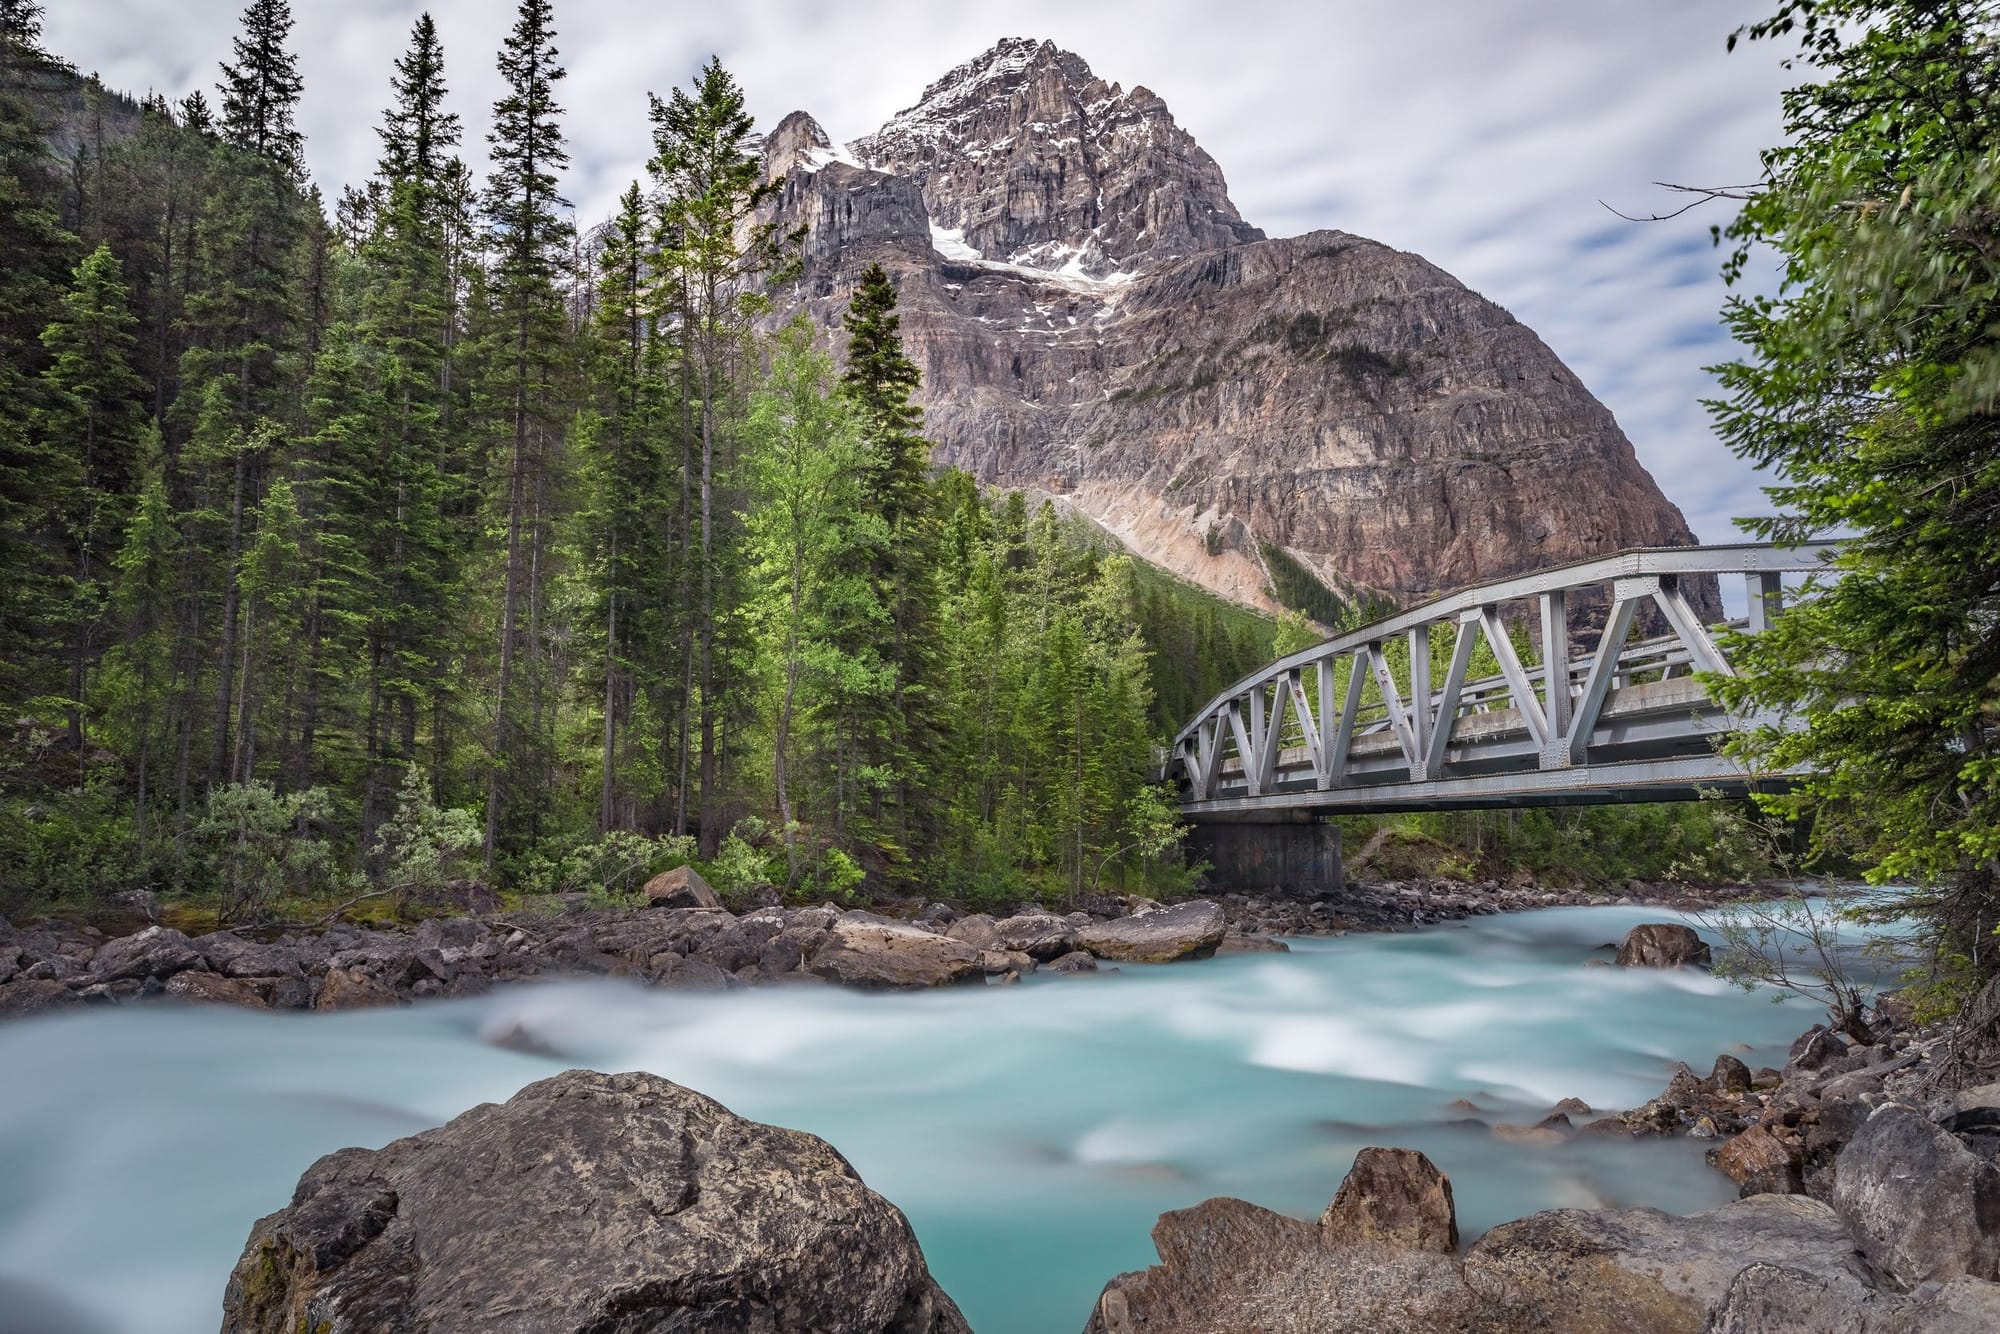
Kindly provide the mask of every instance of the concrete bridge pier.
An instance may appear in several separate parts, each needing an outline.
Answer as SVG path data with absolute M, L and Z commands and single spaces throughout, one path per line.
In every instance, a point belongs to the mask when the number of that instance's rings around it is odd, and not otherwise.
M 1344 887 L 1340 827 L 1328 817 L 1296 816 L 1265 821 L 1194 821 L 1187 839 L 1193 856 L 1211 863 L 1210 877 L 1221 889 L 1241 892 L 1306 896 L 1336 893 Z

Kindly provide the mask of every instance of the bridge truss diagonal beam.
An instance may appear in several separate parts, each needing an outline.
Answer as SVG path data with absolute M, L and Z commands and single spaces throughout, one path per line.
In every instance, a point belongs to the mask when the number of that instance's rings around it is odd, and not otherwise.
M 1320 811 L 1621 800 L 1698 784 L 1741 787 L 1795 776 L 1747 775 L 1718 753 L 1716 743 L 1747 721 L 1728 716 L 1700 684 L 1705 677 L 1734 674 L 1720 632 L 1759 633 L 1783 610 L 1785 578 L 1823 571 L 1839 544 L 1823 542 L 1790 547 L 1750 544 L 1631 551 L 1459 591 L 1292 654 L 1240 680 L 1209 701 L 1168 748 L 1166 776 L 1181 783 L 1183 813 L 1196 819 Z M 1748 616 L 1716 627 L 1704 623 L 1696 605 L 1702 581 L 1741 576 L 1750 602 Z M 1448 626 L 1452 636 L 1441 683 L 1432 683 L 1434 635 Z M 1498 671 L 1476 679 L 1472 675 L 1482 645 Z M 1399 670 L 1389 650 L 1408 653 Z

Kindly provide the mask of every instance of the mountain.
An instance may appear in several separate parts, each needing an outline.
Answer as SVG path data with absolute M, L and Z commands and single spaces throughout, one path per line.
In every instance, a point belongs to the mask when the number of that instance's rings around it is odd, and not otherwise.
M 799 298 L 822 322 L 835 323 L 865 265 L 880 261 L 898 284 L 907 342 L 925 377 L 924 400 L 937 458 L 992 484 L 1058 496 L 1148 559 L 1230 598 L 1267 608 L 1292 561 L 1345 599 L 1373 593 L 1404 603 L 1477 581 L 1630 547 L 1692 543 L 1689 526 L 1644 469 L 1611 414 L 1531 330 L 1421 257 L 1335 230 L 1273 240 L 1241 218 L 1218 167 L 1149 89 L 1106 83 L 1080 58 L 1047 42 L 1010 38 L 947 75 L 876 132 L 839 148 L 807 113 L 791 114 L 765 138 L 767 172 L 785 177 L 773 211 L 808 232 Z

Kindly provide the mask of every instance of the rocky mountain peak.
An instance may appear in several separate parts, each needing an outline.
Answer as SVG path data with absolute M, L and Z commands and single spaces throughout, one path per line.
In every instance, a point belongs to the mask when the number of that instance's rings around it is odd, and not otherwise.
M 917 180 L 941 253 L 1097 278 L 1150 270 L 1172 257 L 1263 239 L 1263 233 L 1245 222 L 1231 201 L 1219 166 L 1174 120 L 1164 101 L 1142 87 L 1129 92 L 1096 76 L 1082 58 L 1047 41 L 1010 37 L 931 84 L 918 102 L 849 147 L 856 158 L 875 169 Z
M 813 172 L 839 161 L 854 166 L 860 165 L 847 151 L 836 146 L 816 119 L 803 110 L 791 112 L 762 138 L 761 148 L 767 173 L 772 176 L 798 171 Z

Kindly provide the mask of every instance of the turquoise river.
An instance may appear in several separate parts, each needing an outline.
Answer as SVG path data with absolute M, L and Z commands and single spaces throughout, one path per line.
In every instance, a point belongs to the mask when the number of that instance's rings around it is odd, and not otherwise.
M 1690 1212 L 1731 1198 L 1731 1185 L 1701 1163 L 1701 1141 L 1525 1146 L 1501 1141 L 1448 1104 L 1470 1098 L 1491 1122 L 1531 1123 L 1565 1095 L 1602 1107 L 1632 1107 L 1658 1092 L 1678 1059 L 1704 1070 L 1720 1050 L 1773 1064 L 1814 1012 L 1696 974 L 1585 967 L 1635 922 L 1672 916 L 1654 908 L 1555 909 L 1387 935 L 1292 941 L 1292 951 L 938 993 L 870 995 L 800 985 L 701 996 L 592 981 L 504 989 L 478 999 L 325 1016 L 140 1005 L 0 1025 L 0 1301 L 46 1334 L 190 1334 L 217 1329 L 223 1284 L 253 1219 L 284 1204 L 299 1173 L 317 1156 L 345 1145 L 381 1145 L 569 1066 L 650 1070 L 716 1097 L 740 1114 L 821 1134 L 912 1219 L 935 1273 L 981 1334 L 1080 1330 L 1105 1279 L 1153 1260 L 1148 1231 L 1159 1212 L 1225 1194 L 1306 1216 L 1324 1206 L 1359 1147 L 1383 1143 L 1421 1148 L 1452 1176 L 1465 1236 L 1546 1206 L 1645 1205 Z M 557 1056 L 528 1055 L 490 1040 L 517 1027 Z

